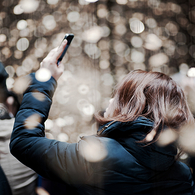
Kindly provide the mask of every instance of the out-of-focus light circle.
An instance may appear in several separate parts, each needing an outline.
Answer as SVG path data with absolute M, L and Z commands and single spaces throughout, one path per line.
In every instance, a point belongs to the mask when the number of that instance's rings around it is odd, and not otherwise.
M 34 53 L 37 58 L 39 58 L 43 56 L 44 54 L 44 50 L 41 48 L 37 48 Z
M 171 40 L 166 40 L 168 41 L 164 41 L 163 44 L 164 50 L 167 55 L 170 56 L 174 55 L 175 51 L 175 42 Z
M 127 30 L 125 25 L 123 24 L 119 24 L 115 26 L 115 30 L 117 34 L 121 35 L 125 34 Z
M 179 65 L 179 72 L 184 75 L 186 75 L 189 69 L 189 68 L 188 64 L 184 63 L 183 63 Z
M 91 104 L 86 104 L 83 108 L 82 110 L 84 114 L 90 116 L 94 114 L 95 110 L 94 106 Z
M 21 7 L 25 13 L 31 13 L 35 11 L 36 11 L 39 6 L 40 1 L 36 0 L 21 0 L 20 3 Z
M 79 20 L 80 16 L 79 12 L 75 11 L 68 13 L 67 18 L 69 22 L 75 22 Z
M 154 34 L 148 34 L 146 38 L 146 42 L 144 46 L 145 46 L 146 49 L 153 50 L 151 51 L 157 50 L 162 46 L 162 42 L 161 39 L 160 39 Z
M 36 193 L 39 195 L 51 195 L 42 187 L 36 187 Z M 52 137 L 54 137 L 50 134 L 48 138 L 49 140 L 51 135 L 51 137 Z M 53 138 L 51 138 L 51 139 L 52 139 Z
M 18 50 L 15 50 L 14 53 L 14 57 L 17 59 L 21 59 L 23 55 L 23 52 Z
M 168 22 L 165 27 L 168 31 L 168 33 L 172 36 L 173 36 L 177 35 L 178 31 L 178 25 L 177 24 L 172 22 Z
M 171 10 L 175 13 L 179 14 L 181 11 L 181 6 L 174 3 L 172 3 L 171 6 Z
M 97 2 L 99 0 L 84 0 L 87 2 L 94 3 L 92 2 Z
M 47 32 L 46 27 L 43 25 L 42 24 L 39 24 L 40 25 L 35 28 L 34 34 L 36 37 L 43 37 L 44 35 Z M 47 24 L 48 26 L 50 26 L 50 24 Z M 52 26 L 52 25 L 51 25 Z M 53 28 L 53 27 L 52 27 Z
M 133 47 L 137 48 L 142 47 L 143 43 L 143 42 L 142 38 L 137 36 L 133 36 L 131 39 L 131 43 Z
M 42 37 L 40 38 L 39 38 L 36 40 L 34 45 L 36 49 L 40 48 L 44 50 L 46 49 L 48 44 L 47 43 L 47 39 Z
M 86 42 L 94 43 L 98 42 L 101 38 L 103 34 L 103 31 L 101 27 L 97 26 L 91 28 L 90 29 L 83 32 L 82 35 L 83 40 L 88 41 Z
M 97 11 L 97 16 L 100 18 L 105 18 L 107 16 L 108 12 L 109 11 L 105 8 L 99 8 Z
M 44 68 L 41 68 L 36 72 L 35 77 L 38 81 L 45 82 L 47 82 L 51 77 L 51 73 L 48 69 Z
M 108 37 L 110 34 L 110 28 L 107 26 L 102 26 L 103 34 L 102 36 L 104 37 Z
M 63 16 L 62 12 L 58 11 L 56 11 L 51 15 L 53 15 L 56 22 L 59 22 L 63 20 L 63 18 L 62 20 Z
M 94 44 L 86 44 L 84 48 L 85 53 L 89 55 L 90 56 L 95 56 L 96 54 L 100 57 L 101 52 L 99 48 Z
M 9 74 L 9 77 L 13 77 L 15 73 L 15 68 L 14 70 L 13 66 L 9 65 L 5 67 L 6 72 Z
M 145 28 L 144 25 L 139 19 L 135 18 L 131 18 L 129 21 L 131 31 L 134 33 L 138 34 L 143 32 Z
M 89 3 L 84 0 L 79 0 L 79 4 L 82 5 L 88 5 Z
M 188 77 L 195 77 L 195 67 L 193 67 L 189 69 L 187 73 Z
M 139 12 L 135 12 L 132 16 L 132 19 L 137 19 L 141 21 L 144 19 L 144 14 Z
M 166 54 L 162 53 L 157 53 L 159 54 L 156 54 L 150 57 L 149 60 L 149 64 L 153 67 L 158 67 L 162 65 L 167 63 L 169 60 L 168 56 Z
M 78 90 L 80 94 L 84 94 L 83 95 L 88 93 L 89 91 L 89 87 L 86 85 L 83 84 L 79 86 Z
M 154 33 L 158 36 L 163 40 L 167 40 L 169 38 L 170 34 L 166 28 L 162 27 L 158 27 L 154 29 Z
M 149 28 L 153 28 L 152 29 L 157 27 L 157 23 L 155 19 L 153 18 L 149 18 L 146 20 L 146 24 Z
M 29 28 L 26 28 L 20 31 L 20 37 L 25 37 L 29 36 L 30 31 Z
M 56 22 L 54 18 L 54 16 L 50 15 L 46 15 L 48 16 L 44 16 L 42 22 L 46 29 L 51 30 L 53 30 L 56 26 Z
M 121 41 L 114 41 L 113 47 L 115 51 L 119 56 L 123 57 L 125 55 L 125 51 L 127 51 L 129 49 L 128 45 L 124 43 Z
M 25 75 L 26 73 L 22 67 L 23 66 L 18 66 L 16 70 L 16 75 L 19 77 Z
M 18 21 L 17 25 L 17 29 L 20 30 L 22 30 L 26 28 L 27 27 L 27 23 L 26 20 L 22 20 Z
M 0 43 L 2 43 L 6 41 L 6 35 L 4 34 L 0 34 Z
M 173 38 L 176 40 L 177 44 L 182 45 L 186 44 L 187 38 L 185 34 L 180 32 Z
M 15 15 L 19 15 L 23 13 L 24 12 L 20 4 L 18 5 L 16 5 L 13 10 L 13 12 Z
M 144 63 L 135 63 L 133 66 L 134 70 L 138 69 L 145 70 L 146 70 L 146 67 Z
M 120 19 L 120 13 L 116 11 L 112 11 L 108 13 L 106 17 L 109 22 L 112 23 L 117 23 Z
M 110 65 L 109 61 L 107 60 L 101 60 L 99 64 L 100 68 L 103 69 L 107 69 Z
M 128 1 L 126 0 L 116 0 L 117 3 L 123 5 L 127 4 Z
M 28 57 L 25 58 L 22 63 L 22 67 L 25 72 L 31 72 L 34 66 L 36 61 L 34 61 L 36 60 L 32 58 L 28 56 Z
M 69 140 L 69 136 L 65 133 L 60 133 L 57 138 L 59 141 L 63 142 L 67 142 Z
M 107 151 L 105 147 L 103 147 L 103 145 L 99 143 L 100 142 L 96 139 L 91 137 L 91 138 L 88 139 L 87 142 L 82 142 L 82 144 L 80 148 L 81 155 L 88 161 L 91 162 L 96 162 L 100 161 L 105 158 L 108 152 Z
M 188 158 L 188 154 L 187 153 L 183 153 L 179 158 L 182 160 L 184 160 Z
M 51 119 L 47 119 L 45 122 L 45 129 L 50 130 L 53 128 L 54 124 L 54 123 Z
M 41 121 L 41 118 L 39 114 L 34 114 L 32 115 L 25 120 L 24 124 L 25 128 L 29 129 L 33 129 L 37 127 Z
M 7 58 L 11 56 L 12 52 L 11 51 L 8 47 L 4 47 L 1 51 L 3 55 L 4 54 Z
M 158 140 L 157 143 L 159 146 L 163 147 L 172 143 L 177 140 L 178 135 L 174 130 L 170 129 L 165 129 L 160 135 Z
M 47 3 L 51 5 L 54 5 L 58 3 L 60 1 L 58 0 L 47 0 Z
M 25 90 L 26 90 L 29 85 L 31 81 L 31 78 L 27 76 L 23 77 L 20 77 L 15 80 L 14 84 L 13 91 L 18 94 L 23 94 Z
M 112 75 L 108 73 L 106 73 L 101 76 L 101 80 L 102 80 L 104 85 L 106 86 L 110 86 L 113 85 L 114 81 Z
M 136 63 L 141 63 L 145 61 L 145 55 L 141 52 L 136 50 L 132 50 L 131 55 L 131 60 Z
M 32 92 L 32 96 L 39 101 L 43 101 L 47 98 L 46 97 L 43 93 L 37 92 Z
M 181 45 L 177 47 L 176 50 L 178 54 L 182 56 L 183 54 L 183 56 L 187 54 L 188 52 L 188 46 L 186 45 Z
M 6 79 L 6 85 L 8 89 L 9 90 L 13 88 L 15 80 L 12 78 L 10 77 Z
M 179 147 L 180 145 L 183 151 L 188 153 L 194 156 L 195 154 L 195 141 L 194 143 L 195 135 L 195 130 L 194 132 L 195 127 L 194 124 L 186 124 L 188 125 L 184 125 L 180 130 L 179 133 L 179 137 L 178 141 Z
M 66 126 L 71 125 L 73 125 L 75 121 L 73 120 L 75 119 L 71 116 L 65 116 L 64 119 L 66 122 Z
M 28 49 L 29 45 L 29 40 L 26 38 L 20 38 L 17 42 L 16 46 L 19 51 L 24 51 Z
M 161 2 L 159 1 L 161 0 L 148 0 L 147 3 L 148 1 L 148 6 L 154 8 L 159 6 Z
M 57 118 L 56 121 L 57 126 L 62 127 L 66 125 L 66 121 L 62 118 Z

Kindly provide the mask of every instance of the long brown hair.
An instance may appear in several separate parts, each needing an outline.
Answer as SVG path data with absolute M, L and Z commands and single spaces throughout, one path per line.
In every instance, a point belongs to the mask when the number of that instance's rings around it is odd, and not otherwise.
M 179 127 L 187 123 L 193 123 L 194 121 L 193 116 L 189 108 L 183 91 L 179 85 L 168 76 L 162 73 L 158 72 L 149 72 L 141 70 L 135 70 L 127 74 L 123 80 L 117 85 L 114 93 L 113 100 L 109 108 L 106 112 L 106 116 L 102 116 L 99 114 L 94 115 L 96 119 L 100 124 L 104 124 L 110 121 L 120 121 L 122 122 L 133 121 L 140 116 L 145 117 L 153 121 L 154 123 L 153 131 L 155 131 L 153 141 L 155 141 L 164 126 L 178 130 Z

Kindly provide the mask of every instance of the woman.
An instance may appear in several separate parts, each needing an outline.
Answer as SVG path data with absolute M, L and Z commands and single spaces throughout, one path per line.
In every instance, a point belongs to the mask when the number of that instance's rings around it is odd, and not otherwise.
M 42 176 L 46 178 L 64 183 L 76 190 L 78 194 L 90 194 L 94 195 L 99 194 L 149 194 L 171 194 L 194 194 L 194 185 L 190 169 L 184 164 L 175 160 L 178 151 L 173 143 L 164 147 L 160 147 L 155 143 L 160 133 L 166 126 L 178 130 L 182 126 L 189 123 L 195 123 L 188 107 L 183 93 L 180 87 L 167 76 L 161 73 L 146 72 L 142 70 L 130 72 L 118 86 L 115 91 L 113 99 L 103 117 L 99 115 L 96 116 L 98 122 L 102 125 L 95 136 L 82 137 L 78 143 L 69 143 L 56 141 L 45 138 L 44 127 L 44 123 L 47 118 L 56 86 L 56 81 L 63 72 L 63 64 L 57 65 L 57 61 L 66 45 L 65 40 L 60 47 L 51 51 L 42 63 L 42 67 L 50 70 L 52 76 L 50 80 L 46 82 L 40 82 L 36 80 L 35 74 L 31 74 L 31 83 L 24 94 L 23 100 L 19 111 L 17 114 L 11 140 L 10 146 L 12 154 L 22 162 L 33 169 Z M 30 128 L 27 125 L 30 117 L 35 116 L 40 119 Z M 46 95 L 44 101 L 34 98 L 39 93 Z

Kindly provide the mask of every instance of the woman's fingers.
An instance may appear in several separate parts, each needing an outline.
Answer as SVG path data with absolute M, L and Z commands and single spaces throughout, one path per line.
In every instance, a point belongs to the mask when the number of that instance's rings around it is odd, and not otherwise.
M 65 38 L 62 43 L 61 43 L 59 47 L 55 48 L 56 49 L 57 49 L 54 55 L 55 60 L 58 60 L 61 55 L 63 52 L 67 44 L 67 40 Z

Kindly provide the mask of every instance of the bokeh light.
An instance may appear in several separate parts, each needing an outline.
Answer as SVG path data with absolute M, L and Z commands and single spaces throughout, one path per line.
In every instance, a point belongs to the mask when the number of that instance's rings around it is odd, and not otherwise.
M 22 38 L 18 40 L 16 46 L 19 51 L 24 51 L 28 49 L 29 45 L 29 40 L 26 38 Z
M 195 127 L 194 124 L 190 124 L 183 126 L 180 130 L 180 135 L 178 140 L 179 144 L 180 148 L 191 155 L 195 156 L 195 141 L 194 143 L 195 135 L 195 130 L 194 132 Z
M 16 5 L 13 10 L 13 11 L 15 15 L 19 15 L 23 13 L 24 12 L 20 4 L 18 5 Z
M 188 76 L 191 77 L 195 77 L 195 67 L 193 67 L 189 69 L 187 73 Z
M 103 35 L 103 31 L 101 27 L 96 26 L 94 27 L 93 27 L 83 32 L 82 35 L 83 40 L 84 40 L 91 43 L 96 43 L 100 40 Z
M 37 9 L 39 5 L 39 2 L 41 1 L 35 0 L 21 0 L 20 3 L 21 9 L 26 13 L 31 13 L 37 10 Z
M 20 20 L 19 22 L 18 20 L 17 26 L 18 30 L 22 30 L 26 28 L 27 27 L 27 23 L 26 20 Z
M 178 137 L 178 134 L 176 133 L 177 132 L 171 129 L 165 129 L 160 135 L 158 140 L 157 142 L 159 146 L 163 147 L 168 145 L 176 141 Z
M 99 1 L 97 0 L 84 0 L 87 2 L 91 2 L 91 3 Z
M 135 18 L 131 18 L 129 21 L 131 31 L 134 33 L 138 34 L 143 32 L 145 28 L 144 25 L 139 19 Z
M 30 116 L 25 120 L 24 124 L 25 128 L 30 129 L 30 130 L 36 128 L 39 124 L 41 122 L 41 118 L 40 115 L 36 114 L 34 114 Z
M 26 90 L 29 85 L 31 81 L 31 78 L 28 76 L 23 77 L 25 76 L 21 77 L 19 77 L 15 80 L 13 88 L 13 91 L 17 94 L 23 94 L 25 90 Z
M 39 69 L 36 73 L 35 76 L 38 81 L 44 82 L 48 81 L 51 77 L 51 72 L 49 70 L 45 68 L 43 68 Z
M 105 158 L 107 154 L 107 152 L 106 148 L 102 147 L 104 146 L 98 143 L 100 142 L 95 138 L 91 137 L 91 138 L 86 141 L 88 142 L 84 141 L 83 141 L 80 149 L 81 153 L 81 154 L 87 161 L 92 162 L 97 162 Z

